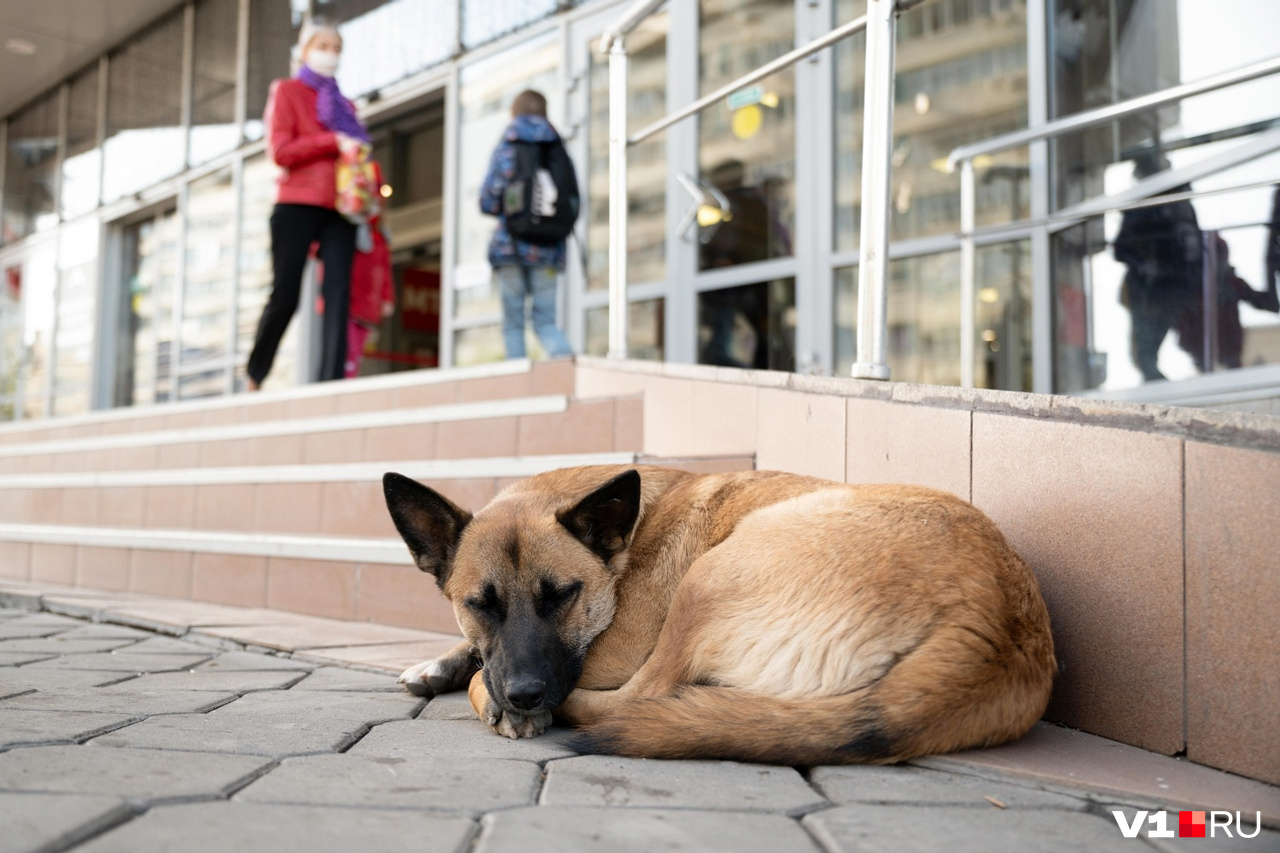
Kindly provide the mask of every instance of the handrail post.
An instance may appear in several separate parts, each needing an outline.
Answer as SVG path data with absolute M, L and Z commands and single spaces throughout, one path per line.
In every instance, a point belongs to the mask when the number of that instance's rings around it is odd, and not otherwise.
M 608 358 L 625 359 L 627 355 L 628 312 L 627 295 L 627 94 L 628 60 L 623 36 L 615 37 L 610 49 L 609 70 L 609 338 Z
M 976 252 L 974 238 L 976 215 L 976 190 L 974 164 L 970 158 L 961 163 L 960 190 L 960 229 L 961 235 L 960 303 L 960 372 L 962 388 L 974 388 L 975 375 L 975 314 Z
M 856 378 L 887 380 L 890 372 L 887 362 L 887 269 L 888 263 L 890 176 L 893 136 L 895 26 L 898 0 L 869 0 L 866 19 L 866 63 L 864 97 L 864 134 L 862 164 L 862 191 L 856 356 L 851 375 Z

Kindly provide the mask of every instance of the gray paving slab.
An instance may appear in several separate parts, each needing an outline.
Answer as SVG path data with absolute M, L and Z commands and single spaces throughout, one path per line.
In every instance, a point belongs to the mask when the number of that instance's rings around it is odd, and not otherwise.
M 903 765 L 885 766 L 816 767 L 810 772 L 810 780 L 819 791 L 835 804 L 842 805 L 859 803 L 952 805 L 982 808 L 1057 808 L 1069 810 L 1082 810 L 1088 806 L 1084 799 L 1040 790 L 1033 786 L 996 782 L 965 775 Z
M 0 623 L 0 640 L 43 637 L 54 635 L 67 630 L 65 626 L 42 623 L 30 623 L 25 617 Z
M 391 808 L 411 808 L 464 813 L 476 817 L 489 810 L 534 804 L 541 784 L 541 770 L 535 763 L 494 759 L 393 758 L 347 754 L 292 757 L 236 795 L 236 799 L 259 802 Z
M 79 847 L 76 853 L 245 853 L 252 850 L 274 853 L 380 853 L 458 853 L 468 849 L 476 827 L 470 818 L 430 814 L 408 810 L 338 809 L 330 807 L 276 805 L 233 801 L 160 807 Z
M 115 650 L 135 643 L 133 639 L 85 638 L 69 638 L 66 633 L 46 637 L 17 639 L 0 641 L 0 652 L 34 652 L 59 655 L 65 654 L 106 652 Z
M 313 692 L 283 692 L 252 693 L 206 714 L 151 717 L 125 730 L 96 739 L 95 746 L 126 747 L 241 753 L 279 757 L 334 752 L 344 749 L 364 735 L 369 727 L 386 720 L 411 717 L 420 709 L 421 701 L 409 696 L 378 694 L 338 694 Z
M 236 650 L 221 653 L 215 658 L 196 668 L 201 671 L 243 671 L 266 670 L 301 670 L 312 671 L 317 665 L 295 659 L 271 654 Z
M 502 737 L 478 720 L 418 720 L 379 725 L 351 749 L 352 753 L 388 757 L 407 757 L 427 755 L 457 759 L 474 758 L 501 758 L 542 763 L 551 759 L 569 757 L 578 754 L 565 743 L 573 734 L 571 730 L 554 728 L 539 737 L 515 740 Z
M 84 669 L 102 671 L 121 671 L 147 673 L 191 669 L 216 654 L 212 650 L 204 654 L 135 654 L 130 652 L 67 655 L 31 664 L 32 667 L 56 669 Z
M 85 670 L 64 670 L 60 671 L 44 669 L 35 670 L 20 668 L 0 668 L 0 695 L 24 692 L 34 689 L 77 688 L 85 688 L 119 683 L 136 677 L 132 673 L 108 672 Z
M 808 785 L 794 768 L 721 761 L 668 761 L 592 755 L 553 761 L 546 765 L 547 778 L 540 800 L 543 805 L 616 806 L 776 812 L 794 816 L 827 806 L 828 802 Z
M 105 796 L 0 791 L 0 853 L 33 853 L 64 848 L 130 818 L 134 812 L 122 799 Z
M 186 713 L 204 713 L 236 699 L 238 694 L 229 692 L 153 689 L 138 689 L 128 682 L 118 686 L 92 689 L 58 688 L 43 690 L 0 701 L 0 709 L 56 710 L 87 710 L 144 716 Z
M 951 853 L 1134 853 L 1136 841 L 1122 837 L 1115 822 L 1084 812 L 1020 809 L 975 809 L 966 807 L 861 805 L 840 807 L 804 817 L 803 823 L 830 853 L 935 853 L 941 849 Z
M 10 711 L 0 706 L 0 749 L 24 745 L 76 742 L 136 722 L 140 717 L 130 714 L 116 714 L 87 711 L 42 711 L 15 709 Z
M 211 656 L 220 654 L 222 650 L 210 645 L 204 645 L 170 637 L 157 637 L 153 636 L 128 647 L 127 652 L 134 654 L 195 654 Z
M 0 622 L 3 622 L 22 617 L 30 614 L 32 612 L 16 608 L 4 607 L 0 607 Z
M 68 631 L 63 635 L 69 638 L 118 639 L 128 639 L 143 640 L 153 637 L 152 633 L 136 628 L 113 624 L 86 624 L 82 622 L 77 622 L 78 627 Z
M 0 667 L 11 667 L 25 665 L 30 663 L 51 660 L 57 657 L 58 653 L 54 652 L 32 652 L 0 651 Z
M 464 690 L 436 696 L 432 698 L 420 716 L 420 719 L 449 720 L 478 720 L 476 713 L 471 706 L 468 694 Z
M 684 853 L 818 853 L 819 849 L 796 821 L 776 814 L 542 806 L 490 813 L 484 818 L 475 853 Z
M 292 690 L 336 691 L 341 692 L 366 692 L 405 693 L 403 687 L 396 683 L 396 675 L 372 673 L 335 667 L 321 667 L 293 686 Z
M 87 746 L 47 746 L 12 750 L 0 754 L 0 789 L 53 792 L 106 794 L 122 797 L 137 805 L 190 800 L 196 798 L 224 797 L 245 784 L 272 762 L 259 756 L 138 749 L 110 749 Z
M 61 629 L 77 627 L 84 624 L 78 620 L 52 613 L 32 611 L 7 624 L 12 625 L 16 624 L 30 626 L 47 626 Z
M 187 671 L 144 674 L 133 679 L 141 689 L 205 690 L 241 693 L 256 691 L 285 689 L 306 676 L 305 671 L 258 671 L 242 670 L 222 671 L 197 669 Z

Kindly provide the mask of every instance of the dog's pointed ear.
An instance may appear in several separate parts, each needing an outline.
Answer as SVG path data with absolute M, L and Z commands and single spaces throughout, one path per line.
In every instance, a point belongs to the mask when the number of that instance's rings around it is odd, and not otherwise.
M 639 514 L 641 494 L 641 477 L 634 468 L 613 478 L 579 501 L 576 505 L 557 514 L 558 521 L 574 536 L 607 563 L 625 547 Z
M 443 586 L 461 535 L 472 516 L 435 491 L 403 475 L 389 472 L 383 476 L 383 489 L 388 509 L 396 527 L 409 549 L 419 569 L 436 576 L 438 584 Z

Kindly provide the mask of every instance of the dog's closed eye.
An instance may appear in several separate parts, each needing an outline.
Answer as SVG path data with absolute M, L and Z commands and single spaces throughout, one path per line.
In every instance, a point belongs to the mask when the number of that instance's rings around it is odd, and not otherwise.
M 542 579 L 538 604 L 539 614 L 544 617 L 571 605 L 581 591 L 583 585 L 581 581 L 575 581 L 568 584 L 559 585 L 547 579 Z
M 479 616 L 500 621 L 506 617 L 506 607 L 493 584 L 486 584 L 481 597 L 474 596 L 466 598 L 464 602 L 468 609 Z

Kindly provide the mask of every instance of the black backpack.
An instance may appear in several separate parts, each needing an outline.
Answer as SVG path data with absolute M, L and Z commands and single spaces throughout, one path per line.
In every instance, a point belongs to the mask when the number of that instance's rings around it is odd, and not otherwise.
M 562 143 L 557 141 L 542 143 L 520 142 L 514 143 L 516 150 L 516 167 L 514 176 L 503 191 L 503 213 L 508 232 L 515 240 L 542 245 L 555 245 L 565 240 L 571 234 L 579 212 L 580 198 L 574 166 Z

